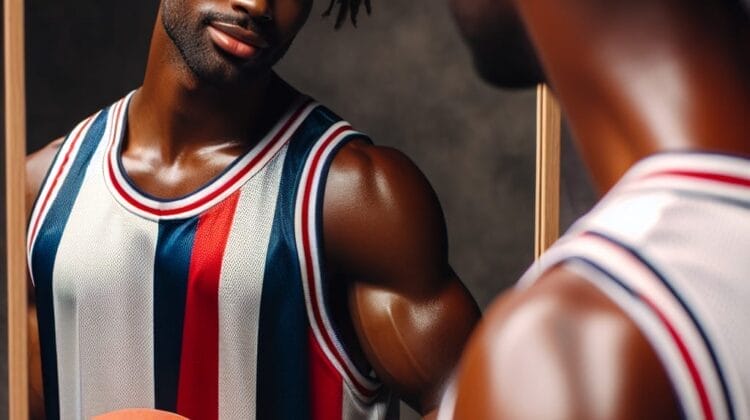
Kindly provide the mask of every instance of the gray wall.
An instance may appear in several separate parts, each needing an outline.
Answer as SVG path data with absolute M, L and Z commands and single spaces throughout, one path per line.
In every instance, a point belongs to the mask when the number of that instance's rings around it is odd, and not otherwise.
M 533 258 L 533 223 L 534 127 L 535 97 L 533 92 L 504 92 L 491 89 L 474 76 L 468 56 L 441 1 L 417 0 L 396 3 L 374 0 L 374 16 L 360 18 L 360 27 L 333 31 L 333 22 L 318 17 L 325 4 L 317 2 L 310 22 L 277 70 L 290 82 L 338 112 L 380 144 L 395 147 L 407 153 L 425 173 L 440 197 L 448 224 L 451 263 L 483 307 L 517 279 Z M 113 101 L 140 83 L 157 1 L 109 2 L 91 0 L 60 2 L 28 0 L 28 38 L 29 151 L 65 133 L 80 119 Z M 566 138 L 563 168 L 562 212 L 564 225 L 588 208 L 594 197 Z

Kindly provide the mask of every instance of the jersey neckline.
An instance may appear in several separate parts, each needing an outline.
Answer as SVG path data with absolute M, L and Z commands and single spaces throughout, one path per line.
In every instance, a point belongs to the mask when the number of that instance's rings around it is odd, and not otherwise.
M 627 192 L 650 190 L 664 190 L 681 191 L 719 197 L 737 202 L 750 203 L 750 159 L 744 156 L 719 153 L 689 151 L 691 152 L 670 152 L 654 154 L 634 164 L 606 196 Z
M 111 193 L 120 204 L 133 213 L 151 220 L 164 220 L 183 219 L 195 216 L 214 206 L 236 191 L 271 161 L 287 142 L 317 104 L 308 97 L 301 95 L 297 98 L 270 131 L 252 148 L 238 157 L 219 174 L 196 190 L 186 195 L 171 199 L 157 198 L 139 189 L 125 171 L 121 159 L 121 151 L 128 120 L 128 110 L 135 90 L 109 108 L 107 128 L 103 136 L 107 143 L 104 158 L 104 178 Z

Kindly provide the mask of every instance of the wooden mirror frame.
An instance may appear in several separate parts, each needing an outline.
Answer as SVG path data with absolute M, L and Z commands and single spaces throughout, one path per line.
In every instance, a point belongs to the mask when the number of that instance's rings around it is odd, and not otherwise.
M 537 88 L 537 110 L 536 171 L 535 214 L 535 258 L 539 258 L 544 251 L 559 237 L 560 193 L 560 165 L 561 143 L 561 113 L 560 106 L 548 85 L 540 84 Z
M 26 135 L 24 25 L 24 0 L 4 0 L 3 13 L 4 38 L 5 128 L 6 226 L 7 312 L 8 419 L 28 419 L 27 330 L 27 293 L 25 243 L 26 218 L 25 213 L 25 171 Z

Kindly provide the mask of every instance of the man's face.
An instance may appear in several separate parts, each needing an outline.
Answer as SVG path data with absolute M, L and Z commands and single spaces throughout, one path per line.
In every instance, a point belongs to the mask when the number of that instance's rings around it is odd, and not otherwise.
M 456 21 L 473 54 L 475 65 L 484 79 L 493 84 L 505 87 L 524 87 L 531 86 L 543 80 L 543 74 L 523 25 L 515 10 L 512 0 L 449 0 Z
M 168 36 L 174 43 L 187 66 L 200 80 L 217 85 L 224 85 L 250 80 L 257 74 L 267 71 L 282 57 L 309 15 L 313 0 L 163 0 L 161 6 L 162 22 Z

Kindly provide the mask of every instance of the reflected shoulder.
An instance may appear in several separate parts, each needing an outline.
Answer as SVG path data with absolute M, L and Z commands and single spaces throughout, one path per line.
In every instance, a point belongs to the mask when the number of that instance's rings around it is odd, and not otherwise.
M 27 218 L 29 213 L 49 169 L 65 138 L 61 137 L 49 143 L 39 150 L 27 156 L 26 161 L 26 204 Z
M 447 238 L 444 218 L 437 196 L 426 178 L 413 162 L 400 151 L 390 148 L 371 145 L 365 142 L 355 141 L 345 145 L 333 160 L 325 191 L 324 224 L 327 256 L 349 270 L 348 275 L 360 278 L 364 276 L 370 280 L 397 279 L 405 277 L 403 271 L 404 267 L 412 267 L 417 275 L 410 276 L 414 281 L 445 278 L 450 271 L 447 259 Z

